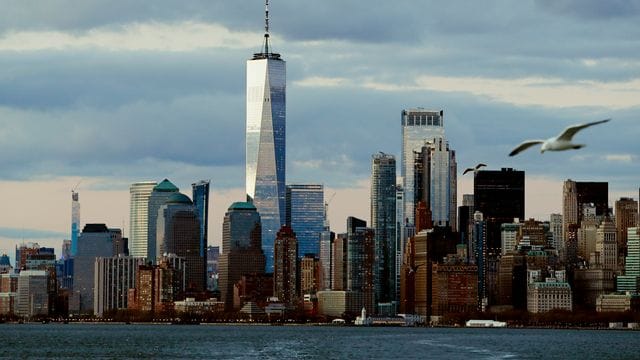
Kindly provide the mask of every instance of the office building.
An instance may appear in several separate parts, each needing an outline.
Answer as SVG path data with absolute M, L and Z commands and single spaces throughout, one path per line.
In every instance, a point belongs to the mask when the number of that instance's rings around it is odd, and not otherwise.
M 596 231 L 595 242 L 595 251 L 599 253 L 600 261 L 603 269 L 616 271 L 618 267 L 618 253 L 616 237 L 616 227 L 613 221 L 606 216 L 605 219 L 601 222 Z
M 210 190 L 210 180 L 202 180 L 192 184 L 192 201 L 198 212 L 200 227 L 200 256 L 207 258 L 208 240 L 208 224 L 209 212 Z
M 307 254 L 299 261 L 299 280 L 300 286 L 299 286 L 301 297 L 302 298 L 306 295 L 315 294 L 319 289 L 321 281 L 321 271 L 319 259 L 312 254 Z
M 174 194 L 179 193 L 179 189 L 167 179 L 165 179 L 154 187 L 149 197 L 148 210 L 148 228 L 147 253 L 146 258 L 154 264 L 159 252 L 158 245 L 158 220 L 162 215 L 159 211 L 162 206 L 165 205 L 169 198 Z
M 538 313 L 547 312 L 553 310 L 561 310 L 572 311 L 572 293 L 570 285 L 565 281 L 560 281 L 555 278 L 546 278 L 543 282 L 540 278 L 529 283 L 527 289 L 527 310 L 532 313 Z
M 503 223 L 501 226 L 501 254 L 504 255 L 516 251 L 518 243 L 518 236 L 520 232 L 522 225 L 518 220 L 516 223 L 515 218 L 513 223 Z
M 320 238 L 320 260 L 322 275 L 322 280 L 319 286 L 319 290 L 331 290 L 333 282 L 333 248 L 335 240 L 335 233 L 328 230 L 326 230 L 321 233 Z
M 218 279 L 219 269 L 218 271 L 220 252 L 220 246 L 208 246 L 207 249 L 207 290 L 211 291 L 218 290 Z
M 478 271 L 476 265 L 470 265 L 462 263 L 453 263 L 437 264 L 432 264 L 432 304 L 433 310 L 432 315 L 437 316 L 441 316 L 450 313 L 472 313 L 478 310 Z
M 17 300 L 18 283 L 19 275 L 20 274 L 10 273 L 9 272 L 0 274 L 0 315 L 7 315 L 15 313 L 15 308 Z
M 97 257 L 95 263 L 94 312 L 95 316 L 102 316 L 106 312 L 117 310 L 124 310 L 128 308 L 128 297 L 129 289 L 135 288 L 136 273 L 139 266 L 145 265 L 145 259 L 126 256 L 116 256 L 112 257 Z
M 130 188 L 130 220 L 129 224 L 130 232 L 129 238 L 130 250 L 130 256 L 146 258 L 148 256 L 147 249 L 148 240 L 149 208 L 149 199 L 152 192 L 157 183 L 153 181 L 146 181 L 132 184 Z
M 298 290 L 298 282 L 297 278 L 298 270 L 298 246 L 296 234 L 291 227 L 285 225 L 281 228 L 276 237 L 274 244 L 274 265 L 273 282 L 274 288 L 273 292 L 280 302 L 291 305 L 297 300 Z
M 17 285 L 17 294 L 16 299 L 15 314 L 22 317 L 31 317 L 41 315 L 45 316 L 49 314 L 49 299 L 48 282 L 49 276 L 47 272 L 43 270 L 25 270 L 20 272 Z
M 73 257 L 77 252 L 77 242 L 80 230 L 80 211 L 79 194 L 73 189 L 71 193 L 72 197 L 71 225 L 71 247 L 70 252 Z
M 396 164 L 395 157 L 381 152 L 372 156 L 371 197 L 370 211 L 375 240 L 375 269 L 374 276 L 376 297 L 379 302 L 389 302 L 397 300 L 396 295 L 396 282 L 397 278 L 396 269 L 397 246 L 396 215 Z
M 626 256 L 627 240 L 627 228 L 638 226 L 638 202 L 631 198 L 622 197 L 615 202 L 615 222 L 617 234 L 616 236 L 618 245 L 618 252 L 620 257 Z
M 571 236 L 569 226 L 576 225 L 579 229 L 585 214 L 584 210 L 586 205 L 592 204 L 595 209 L 595 217 L 602 217 L 609 213 L 608 202 L 608 183 L 604 182 L 578 182 L 568 179 L 563 183 L 563 199 L 562 203 L 563 209 L 562 217 L 563 223 L 563 234 L 564 248 L 566 249 Z M 565 260 L 570 261 L 576 260 L 570 257 L 570 250 L 565 250 Z
M 562 246 L 563 245 L 562 236 L 562 214 L 550 214 L 549 227 L 552 237 L 552 241 L 550 245 L 552 247 L 558 251 L 560 258 L 563 258 L 563 254 L 564 250 Z
M 332 247 L 332 288 L 330 289 L 339 291 L 347 289 L 348 277 L 348 237 L 347 233 L 337 234 Z
M 627 255 L 625 261 L 625 268 L 624 275 L 617 276 L 617 290 L 623 292 L 627 291 L 635 293 L 639 291 L 640 287 L 640 227 L 633 227 L 627 229 Z
M 514 218 L 524 219 L 525 199 L 525 175 L 524 171 L 520 171 L 509 168 L 503 168 L 500 170 L 481 170 L 476 173 L 474 177 L 474 210 L 482 213 L 486 226 L 486 242 L 488 254 L 499 254 L 501 251 L 500 225 L 504 223 L 512 223 Z
M 246 65 L 246 190 L 248 201 L 253 203 L 260 215 L 262 227 L 262 246 L 266 259 L 266 272 L 273 273 L 273 247 L 276 234 L 285 221 L 285 182 L 286 130 L 286 65 L 280 54 L 274 53 L 270 47 L 268 12 L 267 6 L 264 46 L 260 53 L 255 53 Z
M 420 108 L 402 110 L 401 114 L 402 138 L 401 169 L 402 184 L 404 191 L 404 216 L 407 223 L 414 224 L 416 199 L 415 187 L 415 159 L 414 152 L 420 152 L 426 140 L 444 138 L 445 134 L 444 127 L 444 118 L 442 110 L 436 111 L 427 110 Z
M 291 184 L 286 186 L 286 219 L 285 224 L 293 229 L 296 235 L 298 242 L 298 258 L 302 258 L 306 254 L 313 254 L 318 257 L 320 253 L 320 235 L 324 228 L 325 217 L 324 196 L 324 185 L 302 184 Z
M 265 257 L 262 249 L 261 236 L 262 232 L 261 227 L 260 216 L 253 204 L 246 202 L 236 202 L 229 207 L 223 223 L 222 253 L 219 260 L 219 287 L 221 294 L 221 301 L 225 301 L 225 309 L 230 310 L 233 306 L 234 284 L 245 274 L 264 274 L 265 264 Z
M 201 228 L 197 209 L 186 195 L 179 193 L 172 193 L 159 208 L 157 222 L 157 248 L 156 259 L 166 254 L 174 254 L 179 257 L 185 258 L 186 288 L 192 291 L 200 292 L 206 290 L 206 256 L 201 255 L 200 232 Z
M 362 292 L 364 299 L 364 306 L 370 313 L 374 313 L 375 309 L 375 278 L 374 274 L 375 268 L 375 241 L 374 230 L 366 227 L 366 221 L 350 216 L 347 220 L 347 249 L 348 253 L 347 262 L 347 289 L 353 291 Z

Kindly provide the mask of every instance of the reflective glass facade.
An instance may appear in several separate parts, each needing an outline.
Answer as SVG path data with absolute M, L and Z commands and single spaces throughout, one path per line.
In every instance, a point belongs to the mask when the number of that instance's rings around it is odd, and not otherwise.
M 277 232 L 285 220 L 285 161 L 286 75 L 285 61 L 281 60 L 279 54 L 263 53 L 254 55 L 252 60 L 247 61 L 246 96 L 246 193 L 256 207 L 260 215 L 262 223 L 262 244 L 267 261 L 266 272 L 273 273 L 273 250 L 274 240 Z
M 376 263 L 374 276 L 375 282 L 376 299 L 380 302 L 388 302 L 396 299 L 396 258 L 397 254 L 396 245 L 396 166 L 395 156 L 381 153 L 372 156 L 371 199 L 371 226 L 374 230 L 375 238 L 375 255 Z
M 443 111 L 432 111 L 419 108 L 403 110 L 401 115 L 402 133 L 402 150 L 401 177 L 403 178 L 404 198 L 404 213 L 406 218 L 410 224 L 414 224 L 415 212 L 414 155 L 414 151 L 420 151 L 424 144 L 425 140 L 444 137 L 444 126 Z
M 318 258 L 320 255 L 320 234 L 324 229 L 324 185 L 292 184 L 286 186 L 286 219 L 285 223 L 292 228 L 296 235 L 298 243 L 298 258 L 302 258 L 306 254 L 312 254 Z
M 210 185 L 210 181 L 206 180 L 203 180 L 196 183 L 192 184 L 192 198 L 194 205 L 197 209 L 200 221 L 200 256 L 206 256 L 206 250 L 208 246 L 208 223 L 209 207 Z
M 129 232 L 130 255 L 134 257 L 147 257 L 148 225 L 148 207 L 150 195 L 157 183 L 153 181 L 133 183 L 130 188 L 130 219 Z

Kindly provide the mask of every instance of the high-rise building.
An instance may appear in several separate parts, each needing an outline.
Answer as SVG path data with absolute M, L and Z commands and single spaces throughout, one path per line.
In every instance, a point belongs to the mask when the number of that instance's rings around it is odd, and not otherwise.
M 174 254 L 185 259 L 186 287 L 190 290 L 200 292 L 206 290 L 206 256 L 201 256 L 200 245 L 200 223 L 197 209 L 186 195 L 179 193 L 173 193 L 158 210 L 157 231 L 157 248 L 156 259 L 166 254 Z
M 192 184 L 192 197 L 193 203 L 197 210 L 200 222 L 200 256 L 207 257 L 208 239 L 208 220 L 209 216 L 210 180 L 203 180 Z
M 487 281 L 488 269 L 487 235 L 487 225 L 481 212 L 477 211 L 474 213 L 473 230 L 473 234 L 474 254 L 469 256 L 475 258 L 475 264 L 477 265 L 478 277 L 478 309 L 483 311 L 488 303 L 488 296 L 489 294 Z
M 37 315 L 48 315 L 49 309 L 48 275 L 46 271 L 42 270 L 26 270 L 20 272 L 17 284 L 17 294 L 15 310 L 16 315 L 26 317 L 31 317 Z
M 513 223 L 503 223 L 501 226 L 501 255 L 505 255 L 515 251 L 518 244 L 518 235 L 523 224 L 519 222 L 515 222 Z
M 125 256 L 116 256 L 112 257 L 97 257 L 95 263 L 94 314 L 98 316 L 102 316 L 106 312 L 114 310 L 123 310 L 128 308 L 128 297 L 129 289 L 135 288 L 136 273 L 139 266 L 145 265 L 145 259 Z
M 445 135 L 444 126 L 443 110 L 435 111 L 427 110 L 420 108 L 402 110 L 401 117 L 402 133 L 401 176 L 403 180 L 404 198 L 404 215 L 407 222 L 414 225 L 416 199 L 415 188 L 415 176 L 414 172 L 415 166 L 415 159 L 414 152 L 420 151 L 424 145 L 425 141 L 437 138 L 444 138 Z
M 286 213 L 285 224 L 290 227 L 295 233 L 298 240 L 298 258 L 302 258 L 306 254 L 313 254 L 318 257 L 320 253 L 320 234 L 324 229 L 325 214 L 324 201 L 324 189 L 323 185 L 304 184 L 291 184 L 286 186 Z
M 564 250 L 562 246 L 563 245 L 562 236 L 562 214 L 550 214 L 549 227 L 550 225 L 550 231 L 552 235 L 552 242 L 551 246 L 559 252 L 561 258 L 563 258 L 562 254 Z
M 474 209 L 481 212 L 486 225 L 486 242 L 488 254 L 497 254 L 501 252 L 500 245 L 501 247 L 500 227 L 502 223 L 512 223 L 514 218 L 524 219 L 525 199 L 525 175 L 524 171 L 520 171 L 509 168 L 503 168 L 500 170 L 481 170 L 476 173 L 474 177 Z
M 265 23 L 264 46 L 260 53 L 255 53 L 252 59 L 247 61 L 246 68 L 246 191 L 249 202 L 253 202 L 260 215 L 262 226 L 262 246 L 266 259 L 266 272 L 273 273 L 273 244 L 278 231 L 285 222 L 285 172 L 286 118 L 286 65 L 280 54 L 272 52 L 270 48 L 268 6 L 267 2 Z
M 630 227 L 634 227 L 638 226 L 638 202 L 631 198 L 622 197 L 615 202 L 615 220 L 617 235 L 618 248 L 619 256 L 626 256 L 627 230 Z
M 335 233 L 327 229 L 321 233 L 320 238 L 320 260 L 322 276 L 322 280 L 319 286 L 319 290 L 331 290 L 333 282 L 333 249 L 335 238 Z
M 218 289 L 218 276 L 219 272 L 218 268 L 220 253 L 220 246 L 208 246 L 207 249 L 207 290 L 213 291 Z
M 158 244 L 157 227 L 158 219 L 162 216 L 159 212 L 159 210 L 168 200 L 174 194 L 179 193 L 179 189 L 172 183 L 168 179 L 164 179 L 163 181 L 154 187 L 149 197 L 148 210 L 148 227 L 147 254 L 146 256 L 148 261 L 154 263 L 158 253 Z
M 72 201 L 71 224 L 71 255 L 74 256 L 77 251 L 77 243 L 78 237 L 80 230 L 80 211 L 79 194 L 72 189 Z
M 366 227 L 366 221 L 350 216 L 347 220 L 348 239 L 347 280 L 347 288 L 352 291 L 362 292 L 363 296 L 363 306 L 372 314 L 375 309 L 375 278 L 374 274 L 375 268 L 375 238 L 374 230 Z
M 404 189 L 402 184 L 396 184 L 396 199 L 395 206 L 396 212 L 395 216 L 396 236 L 396 299 L 400 300 L 401 296 L 401 282 L 402 266 L 406 242 L 409 236 L 405 233 L 408 229 L 405 228 L 404 203 Z
M 379 302 L 388 302 L 397 300 L 396 295 L 396 283 L 397 277 L 396 268 L 397 247 L 396 232 L 396 164 L 395 157 L 381 152 L 372 156 L 371 196 L 370 215 L 375 238 L 375 268 L 374 277 L 376 296 Z
M 612 270 L 617 270 L 618 258 L 618 254 L 616 236 L 616 229 L 615 224 L 607 216 L 600 224 L 597 229 L 595 238 L 596 247 L 595 251 L 599 252 L 600 260 L 603 269 Z
M 130 256 L 147 258 L 148 230 L 149 215 L 148 211 L 150 195 L 157 183 L 153 181 L 146 181 L 132 184 L 130 188 L 130 221 L 129 226 Z
M 348 261 L 348 236 L 345 232 L 337 235 L 334 241 L 332 248 L 332 290 L 342 291 L 347 289 L 348 269 L 347 265 Z
M 298 270 L 298 244 L 296 234 L 290 226 L 283 225 L 277 235 L 274 244 L 274 274 L 273 283 L 274 287 L 273 294 L 281 301 L 287 304 L 293 304 L 297 298 L 298 292 L 298 282 L 297 278 Z
M 455 151 L 451 150 L 447 141 L 441 137 L 436 137 L 432 139 L 426 139 L 421 149 L 414 153 L 414 168 L 415 204 L 421 201 L 426 204 L 428 214 L 431 214 L 431 222 L 434 226 L 449 227 L 455 230 L 457 226 L 457 167 L 455 155 Z
M 312 294 L 316 294 L 321 280 L 321 272 L 319 259 L 312 254 L 307 254 L 300 260 L 299 267 L 299 274 L 300 292 L 301 296 Z
M 262 248 L 260 215 L 253 204 L 246 202 L 236 202 L 229 207 L 223 223 L 222 253 L 219 260 L 219 287 L 221 294 L 221 301 L 225 302 L 225 307 L 228 311 L 233 307 L 234 285 L 243 275 L 252 274 L 264 274 L 265 266 L 265 256 Z
M 563 245 L 565 260 L 569 261 L 570 252 L 567 248 L 567 243 L 573 235 L 570 232 L 570 226 L 575 224 L 578 229 L 584 217 L 584 208 L 585 204 L 593 204 L 596 217 L 602 217 L 608 213 L 608 183 L 604 182 L 578 182 L 568 179 L 563 183 L 563 199 L 562 203 L 563 209 L 562 219 L 563 223 Z
M 113 256 L 112 234 L 105 224 L 86 224 L 78 238 L 78 250 L 74 260 L 73 297 L 76 297 L 77 301 L 70 301 L 70 307 L 69 311 L 72 313 L 93 313 L 94 309 L 94 286 L 95 262 L 97 257 L 109 257 Z
M 627 235 L 627 255 L 625 261 L 625 270 L 624 275 L 617 276 L 617 290 L 622 292 L 629 291 L 634 293 L 640 291 L 640 227 L 628 228 Z

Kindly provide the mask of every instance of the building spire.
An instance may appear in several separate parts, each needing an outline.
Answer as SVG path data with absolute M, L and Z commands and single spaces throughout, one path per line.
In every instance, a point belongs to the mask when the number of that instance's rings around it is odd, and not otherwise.
M 269 0 L 265 0 L 265 35 L 264 33 L 265 41 L 264 52 L 265 54 L 269 54 Z

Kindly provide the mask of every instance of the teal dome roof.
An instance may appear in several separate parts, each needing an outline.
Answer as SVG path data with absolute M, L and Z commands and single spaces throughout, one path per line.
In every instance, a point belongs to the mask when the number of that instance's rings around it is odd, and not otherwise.
M 0 258 L 0 266 L 11 266 L 9 257 L 5 254 L 3 254 Z
M 186 204 L 191 205 L 193 204 L 191 200 L 185 195 L 181 193 L 177 192 L 168 197 L 166 201 L 166 204 Z
M 180 190 L 176 186 L 167 179 L 164 179 L 164 180 L 153 188 L 153 191 L 162 192 L 177 192 Z
M 252 203 L 246 202 L 234 202 L 229 208 L 228 210 L 256 210 L 256 208 Z

